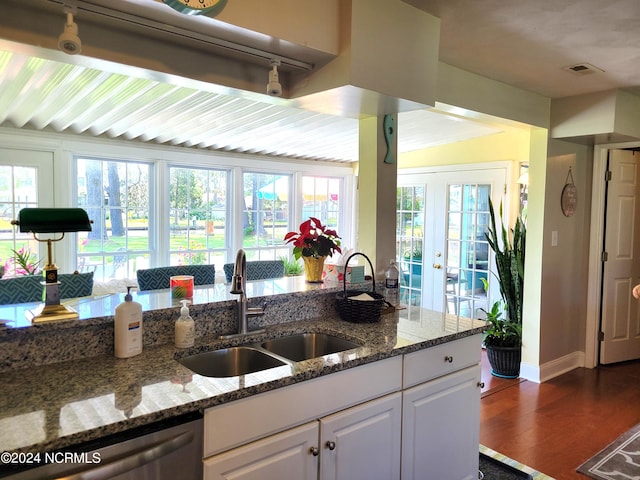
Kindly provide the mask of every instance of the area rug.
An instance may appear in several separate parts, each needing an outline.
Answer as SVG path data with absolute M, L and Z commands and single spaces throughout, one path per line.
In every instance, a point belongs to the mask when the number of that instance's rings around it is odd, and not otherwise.
M 533 477 L 527 473 L 482 453 L 480 453 L 479 462 L 479 480 L 486 480 L 497 479 L 504 480 L 532 480 Z
M 547 475 L 489 448 L 484 445 L 480 444 L 480 466 L 479 478 L 486 480 L 554 480 L 554 478 Z
M 619 437 L 613 442 L 593 457 L 580 466 L 577 471 L 591 478 L 599 480 L 617 480 L 636 479 L 640 478 L 640 423 Z

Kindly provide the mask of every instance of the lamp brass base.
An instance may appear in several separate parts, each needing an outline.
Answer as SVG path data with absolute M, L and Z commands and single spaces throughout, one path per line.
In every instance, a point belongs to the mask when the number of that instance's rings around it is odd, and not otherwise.
M 33 310 L 29 310 L 25 312 L 25 317 L 33 323 L 42 323 L 52 321 L 70 320 L 79 318 L 78 312 L 69 307 L 58 304 L 56 305 L 44 305 L 44 304 Z

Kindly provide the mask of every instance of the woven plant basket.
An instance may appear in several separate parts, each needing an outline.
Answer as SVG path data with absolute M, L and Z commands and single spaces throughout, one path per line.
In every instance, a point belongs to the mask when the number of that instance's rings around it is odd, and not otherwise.
M 486 345 L 487 358 L 492 368 L 491 373 L 495 376 L 503 378 L 518 378 L 520 373 L 521 353 L 521 347 L 506 347 Z
M 345 263 L 345 271 L 349 262 L 354 256 L 359 255 L 363 256 L 369 264 L 372 274 L 372 292 L 357 290 L 347 290 L 346 285 L 346 275 L 343 276 L 343 292 L 336 294 L 336 307 L 341 319 L 348 322 L 355 323 L 374 323 L 380 320 L 382 309 L 387 303 L 382 295 L 375 292 L 375 280 L 373 267 L 369 258 L 363 253 L 356 252 L 348 257 Z M 353 298 L 364 293 L 368 294 L 374 300 L 354 300 Z

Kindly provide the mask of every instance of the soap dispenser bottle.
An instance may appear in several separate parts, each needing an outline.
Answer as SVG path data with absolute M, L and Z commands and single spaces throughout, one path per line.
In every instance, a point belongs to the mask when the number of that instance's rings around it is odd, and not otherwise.
M 182 306 L 180 312 L 180 316 L 175 323 L 175 346 L 178 348 L 188 348 L 194 346 L 195 334 L 195 326 L 194 321 L 189 314 L 188 300 L 181 300 Z
M 114 336 L 115 356 L 118 358 L 128 358 L 142 353 L 143 342 L 142 307 L 140 303 L 133 301 L 130 289 L 133 287 L 127 287 L 127 293 L 123 302 L 118 305 L 115 309 L 114 330 Z

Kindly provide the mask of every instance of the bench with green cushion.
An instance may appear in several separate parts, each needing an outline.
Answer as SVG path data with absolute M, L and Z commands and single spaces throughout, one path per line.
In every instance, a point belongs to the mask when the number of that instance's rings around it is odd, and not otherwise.
M 170 289 L 170 277 L 181 275 L 190 275 L 194 277 L 194 285 L 207 285 L 215 283 L 215 265 L 182 265 L 180 266 L 173 266 L 142 269 L 136 271 L 139 290 L 142 291 L 149 290 L 166 289 Z
M 246 265 L 247 269 L 247 280 L 258 280 L 283 277 L 284 275 L 284 262 L 281 260 L 260 260 L 256 261 L 248 261 Z M 226 263 L 223 267 L 227 284 L 231 281 L 235 265 L 234 263 Z

